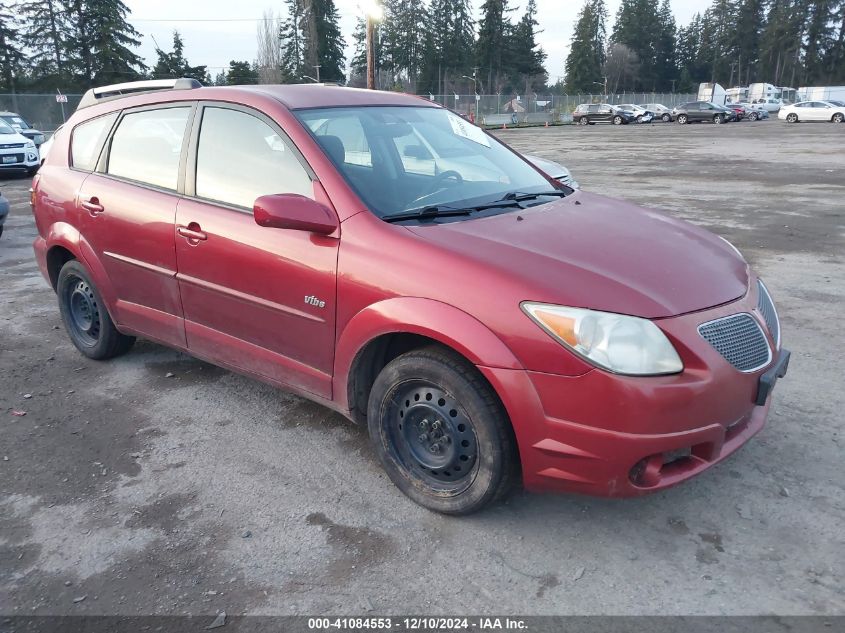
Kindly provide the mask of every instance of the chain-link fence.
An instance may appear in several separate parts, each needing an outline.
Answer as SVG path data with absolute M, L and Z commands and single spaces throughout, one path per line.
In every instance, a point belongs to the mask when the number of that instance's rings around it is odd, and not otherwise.
M 512 123 L 550 123 L 570 120 L 572 112 L 579 104 L 587 103 L 634 104 L 662 104 L 670 109 L 685 102 L 696 100 L 696 95 L 687 93 L 621 93 L 612 95 L 596 94 L 558 95 L 454 95 L 420 95 L 468 116 L 472 115 L 479 123 L 493 124 Z
M 552 123 L 569 120 L 574 109 L 581 103 L 640 104 L 662 104 L 669 108 L 696 99 L 696 94 L 678 93 L 622 93 L 609 95 L 597 94 L 562 95 L 429 95 L 420 95 L 473 118 L 479 123 L 498 125 L 505 123 Z M 58 102 L 56 94 L 0 94 L 0 110 L 18 113 L 34 127 L 48 133 L 53 131 L 73 113 L 81 97 L 78 93 L 65 95 L 67 102 Z
M 31 126 L 41 131 L 50 133 L 54 131 L 69 117 L 73 114 L 80 100 L 82 95 L 76 94 L 63 95 L 68 102 L 61 102 L 57 100 L 57 94 L 26 94 L 0 94 L 0 111 L 8 111 L 16 113 L 23 117 Z

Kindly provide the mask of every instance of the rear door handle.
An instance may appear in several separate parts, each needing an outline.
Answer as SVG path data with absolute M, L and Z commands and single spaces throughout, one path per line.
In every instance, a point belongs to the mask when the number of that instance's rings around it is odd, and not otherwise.
M 88 211 L 90 215 L 95 216 L 100 214 L 104 212 L 104 208 L 99 202 L 98 197 L 93 197 L 86 201 L 82 201 L 81 206 Z
M 198 224 L 192 222 L 186 227 L 182 226 L 178 226 L 176 230 L 179 235 L 185 238 L 190 242 L 207 241 L 207 234 L 201 231 Z

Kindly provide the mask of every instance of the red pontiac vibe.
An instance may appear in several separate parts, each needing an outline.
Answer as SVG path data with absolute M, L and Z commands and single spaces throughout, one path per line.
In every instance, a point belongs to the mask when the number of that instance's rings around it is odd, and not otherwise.
M 736 451 L 764 425 L 776 380 L 786 372 L 790 352 L 781 348 L 779 320 L 769 292 L 732 245 L 705 230 L 634 205 L 566 187 L 544 174 L 504 144 L 446 109 L 410 95 L 313 85 L 202 88 L 190 79 L 117 85 L 90 91 L 54 141 L 49 156 L 33 183 L 32 203 L 39 234 L 33 245 L 41 270 L 56 292 L 66 330 L 75 346 L 90 359 L 105 359 L 126 352 L 139 335 L 301 394 L 368 426 L 372 444 L 391 480 L 414 501 L 439 513 L 468 514 L 501 496 L 520 476 L 525 488 L 625 497 L 662 489 L 694 476 Z

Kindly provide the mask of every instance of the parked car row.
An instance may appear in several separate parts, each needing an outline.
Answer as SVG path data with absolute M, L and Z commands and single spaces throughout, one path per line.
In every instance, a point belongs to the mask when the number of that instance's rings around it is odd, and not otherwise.
M 621 104 L 617 105 L 605 104 L 580 104 L 573 113 L 573 122 L 583 125 L 602 123 L 609 123 L 618 125 L 632 123 L 645 123 L 657 121 L 685 123 L 706 121 L 719 124 L 727 122 L 746 120 L 755 121 L 769 118 L 769 112 L 762 105 L 746 103 L 731 103 L 723 105 L 705 101 L 696 101 L 683 104 L 671 109 L 662 104 L 653 103 L 647 104 Z

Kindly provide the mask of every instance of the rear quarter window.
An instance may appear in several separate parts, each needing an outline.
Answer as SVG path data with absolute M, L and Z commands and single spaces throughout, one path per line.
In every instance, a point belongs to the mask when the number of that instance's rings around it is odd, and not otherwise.
M 85 171 L 93 171 L 96 167 L 103 145 L 114 122 L 118 115 L 118 111 L 79 124 L 72 130 L 71 147 L 71 167 Z

